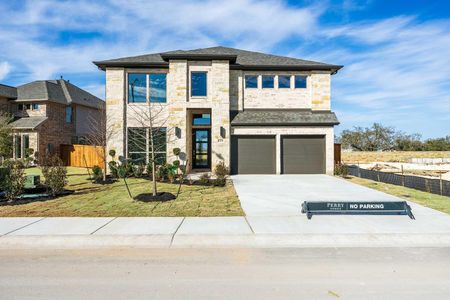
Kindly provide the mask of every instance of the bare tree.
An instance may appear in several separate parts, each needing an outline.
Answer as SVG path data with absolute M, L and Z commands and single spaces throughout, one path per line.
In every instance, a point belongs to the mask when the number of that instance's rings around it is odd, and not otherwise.
M 97 153 L 102 160 L 103 177 L 103 181 L 106 181 L 107 165 L 107 160 L 108 154 L 106 150 L 107 142 L 112 138 L 115 133 L 115 129 L 111 126 L 107 126 L 107 115 L 106 111 L 103 106 L 99 106 L 96 113 L 89 113 L 88 118 L 89 127 L 93 129 L 86 138 L 89 144 L 94 145 Z
M 163 163 L 163 153 L 168 159 L 167 145 L 174 141 L 174 128 L 170 128 L 169 119 L 167 112 L 167 106 L 160 103 L 151 103 L 147 100 L 146 104 L 134 106 L 129 106 L 130 111 L 129 115 L 137 126 L 128 128 L 128 151 L 132 159 L 145 162 L 151 164 L 152 178 L 152 193 L 154 197 L 158 193 L 157 189 L 156 174 L 157 166 Z

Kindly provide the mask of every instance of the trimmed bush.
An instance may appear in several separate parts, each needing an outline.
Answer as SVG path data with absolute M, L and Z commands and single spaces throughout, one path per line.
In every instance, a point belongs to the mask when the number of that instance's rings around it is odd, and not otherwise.
M 18 160 L 9 160 L 4 163 L 7 170 L 5 176 L 4 180 L 2 182 L 2 187 L 5 191 L 5 195 L 9 202 L 14 201 L 17 197 L 23 193 L 25 177 L 24 176 L 24 166 L 22 162 Z
M 62 160 L 58 156 L 54 155 L 53 156 L 49 156 L 44 159 L 44 163 L 41 167 L 41 170 L 45 179 L 44 183 L 50 191 L 54 197 L 61 193 L 64 189 L 64 187 L 67 183 L 67 168 L 63 164 Z
M 96 165 L 93 167 L 92 168 L 93 176 L 93 180 L 98 183 L 99 181 L 100 183 L 103 179 L 103 172 L 102 168 Z

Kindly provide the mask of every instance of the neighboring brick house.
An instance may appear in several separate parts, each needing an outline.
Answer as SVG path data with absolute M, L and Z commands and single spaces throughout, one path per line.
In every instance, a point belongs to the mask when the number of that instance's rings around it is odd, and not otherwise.
M 171 154 L 174 147 L 180 148 L 185 154 L 189 170 L 210 170 L 221 161 L 231 168 L 233 174 L 333 173 L 334 163 L 333 154 L 334 125 L 340 124 L 331 109 L 331 78 L 342 66 L 223 47 L 215 47 L 185 51 L 181 50 L 101 61 L 93 62 L 106 73 L 106 104 L 108 127 L 116 130 L 108 142 L 108 149 L 114 149 L 118 155 L 127 158 L 140 158 L 149 162 L 148 146 L 137 150 L 133 141 L 140 138 L 135 134 L 140 130 L 149 145 L 149 129 L 141 126 L 135 113 L 150 103 L 152 107 L 157 105 L 163 108 L 162 124 L 153 124 L 165 128 L 167 144 L 161 152 L 169 163 L 175 159 Z
M 15 118 L 11 125 L 14 131 L 14 145 L 13 158 L 24 158 L 27 148 L 33 149 L 36 156 L 43 153 L 59 154 L 60 144 L 72 144 L 94 132 L 96 129 L 89 126 L 89 119 L 100 118 L 105 108 L 104 101 L 81 89 L 65 80 L 52 80 L 36 81 L 19 86 L 17 88 L 9 87 L 13 92 L 3 103 L 3 110 L 8 112 Z

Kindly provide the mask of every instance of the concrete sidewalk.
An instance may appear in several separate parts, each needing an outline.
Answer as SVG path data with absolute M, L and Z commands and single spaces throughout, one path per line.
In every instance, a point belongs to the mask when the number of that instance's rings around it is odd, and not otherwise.
M 93 218 L 0 218 L 0 248 L 69 248 L 124 247 L 283 247 L 398 247 L 419 246 L 450 247 L 450 215 L 434 213 L 432 218 L 428 217 L 429 209 L 420 206 L 415 212 L 417 220 L 412 220 L 405 216 L 315 216 L 309 221 L 306 216 L 270 217 L 257 216 L 243 217 L 184 217 Z

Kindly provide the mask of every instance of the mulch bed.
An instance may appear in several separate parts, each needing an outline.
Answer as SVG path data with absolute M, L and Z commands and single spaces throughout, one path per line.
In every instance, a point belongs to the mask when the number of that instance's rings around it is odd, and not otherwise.
M 155 196 L 151 193 L 144 193 L 140 194 L 133 198 L 136 200 L 144 202 L 162 201 L 166 201 L 175 200 L 176 198 L 176 196 L 171 193 L 164 192 L 160 192 Z

